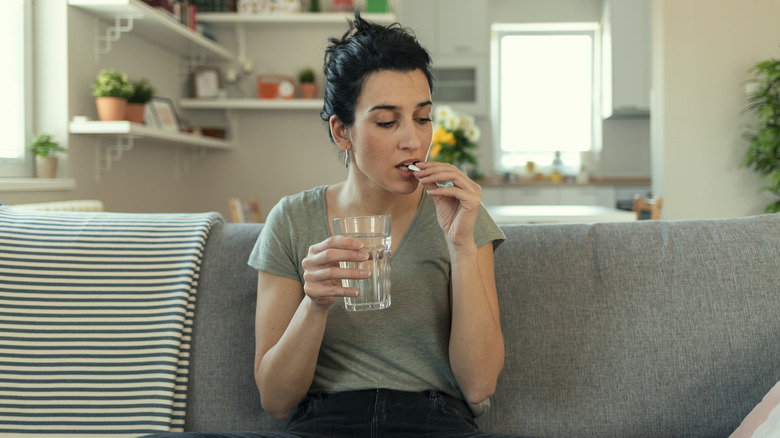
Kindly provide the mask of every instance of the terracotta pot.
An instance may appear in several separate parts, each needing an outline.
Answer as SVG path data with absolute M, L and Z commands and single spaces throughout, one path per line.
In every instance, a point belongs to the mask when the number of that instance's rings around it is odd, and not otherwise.
M 125 119 L 131 122 L 140 124 L 144 124 L 145 103 L 129 103 L 128 101 L 125 115 Z
M 56 178 L 58 162 L 58 157 L 49 156 L 45 157 L 36 156 L 36 163 L 35 169 L 37 178 Z
M 300 84 L 300 97 L 304 99 L 315 99 L 317 96 L 317 87 L 316 83 L 306 82 Z
M 125 120 L 125 117 L 127 105 L 127 100 L 122 98 L 106 97 L 98 97 L 96 100 L 96 105 L 99 119 L 102 121 L 118 121 Z

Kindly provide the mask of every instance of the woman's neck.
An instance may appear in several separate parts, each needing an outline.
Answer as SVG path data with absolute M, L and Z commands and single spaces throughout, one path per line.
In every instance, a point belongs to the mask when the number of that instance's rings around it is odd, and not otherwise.
M 326 207 L 329 220 L 329 228 L 333 234 L 332 218 L 341 217 L 386 214 L 392 215 L 392 247 L 396 249 L 404 237 L 416 214 L 422 198 L 423 188 L 420 184 L 414 192 L 407 194 L 400 194 L 392 193 L 374 186 L 373 190 L 367 188 L 365 184 L 351 184 L 347 181 L 328 187 L 326 191 Z
M 375 186 L 371 186 L 364 184 L 352 184 L 348 180 L 339 185 L 334 201 L 336 209 L 341 214 L 353 216 L 364 215 L 387 214 L 399 216 L 409 212 L 416 212 L 420 202 L 423 188 L 419 186 L 414 192 L 407 194 L 401 194 L 393 193 Z

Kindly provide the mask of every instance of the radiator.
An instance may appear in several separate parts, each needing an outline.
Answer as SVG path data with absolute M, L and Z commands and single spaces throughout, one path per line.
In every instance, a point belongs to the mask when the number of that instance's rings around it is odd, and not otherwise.
M 34 210 L 41 211 L 67 211 L 90 212 L 100 212 L 104 211 L 104 206 L 102 201 L 96 200 L 72 200 L 70 201 L 47 202 L 39 203 L 17 204 L 10 206 L 16 209 Z

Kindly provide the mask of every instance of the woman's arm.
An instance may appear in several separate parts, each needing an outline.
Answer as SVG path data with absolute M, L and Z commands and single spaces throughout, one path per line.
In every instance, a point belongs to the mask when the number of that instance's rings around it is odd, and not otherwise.
M 304 295 L 300 282 L 282 277 L 275 276 L 261 271 L 258 276 L 258 284 L 255 329 L 256 339 L 254 374 L 263 409 L 279 419 L 287 417 L 292 409 L 308 390 L 312 382 L 327 317 L 327 309 L 318 311 Z
M 488 243 L 477 249 L 474 243 L 472 249 L 463 249 L 451 252 L 452 268 L 451 292 L 452 318 L 449 353 L 453 373 L 468 401 L 475 404 L 489 398 L 495 391 L 497 379 L 503 367 L 505 354 L 503 334 L 501 330 L 495 281 L 492 243 Z
M 304 269 L 304 283 L 260 271 L 258 275 L 258 284 L 255 327 L 256 339 L 254 374 L 264 410 L 278 418 L 285 418 L 307 392 L 312 383 L 330 306 L 341 296 L 357 296 L 357 290 L 341 287 L 341 278 L 367 278 L 369 273 L 355 269 L 342 269 L 338 267 L 339 261 L 363 261 L 368 255 L 360 249 L 362 245 L 358 240 L 342 237 L 333 237 L 310 247 L 308 256 L 301 262 Z
M 494 393 L 497 380 L 504 364 L 504 343 L 500 325 L 494 269 L 493 250 L 491 242 L 477 249 L 474 239 L 474 229 L 481 204 L 481 187 L 453 166 L 445 163 L 425 162 L 416 164 L 423 170 L 415 173 L 434 201 L 439 223 L 445 233 L 451 260 L 452 276 L 450 285 L 452 314 L 449 354 L 452 371 L 468 401 L 472 403 L 478 403 L 488 398 Z M 436 183 L 449 180 L 454 183 L 454 187 L 438 187 Z

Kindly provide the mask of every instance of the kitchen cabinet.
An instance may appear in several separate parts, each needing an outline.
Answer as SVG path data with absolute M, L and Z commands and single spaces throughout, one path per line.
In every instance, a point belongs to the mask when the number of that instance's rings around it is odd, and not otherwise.
M 399 19 L 402 25 L 413 29 L 421 43 L 435 56 L 462 55 L 487 55 L 489 47 L 488 2 L 484 0 L 402 0 L 399 4 Z
M 498 187 L 482 187 L 482 203 L 486 206 L 494 206 L 503 205 L 503 189 Z
M 488 2 L 484 0 L 439 0 L 437 15 L 438 39 L 436 51 L 437 55 L 486 55 L 488 51 L 489 34 L 488 15 Z
M 650 0 L 603 0 L 602 16 L 602 118 L 616 117 L 649 116 L 650 108 L 651 73 L 651 7 Z
M 616 204 L 616 192 L 615 187 L 589 186 L 578 186 L 570 187 L 566 186 L 560 188 L 558 194 L 558 205 L 595 205 L 609 207 L 614 207 Z
M 484 0 L 402 0 L 399 4 L 399 20 L 403 25 L 412 29 L 420 41 L 433 56 L 434 92 L 434 101 L 438 104 L 448 104 L 456 110 L 479 116 L 486 116 L 488 112 L 489 78 L 489 27 L 488 2 Z
M 619 200 L 626 198 L 633 199 L 634 193 L 645 193 L 649 190 L 649 186 L 629 186 L 605 184 L 549 184 L 489 185 L 483 186 L 482 197 L 483 204 L 487 206 L 514 205 L 591 205 L 615 208 Z
M 504 205 L 559 205 L 558 197 L 559 187 L 535 187 L 529 186 L 520 188 L 508 188 L 504 189 Z

